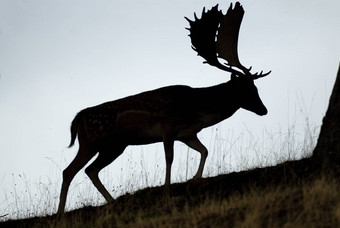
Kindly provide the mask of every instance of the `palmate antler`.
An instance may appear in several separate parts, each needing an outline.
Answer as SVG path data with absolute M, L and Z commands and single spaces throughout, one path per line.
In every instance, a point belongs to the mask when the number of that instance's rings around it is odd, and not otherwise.
M 195 19 L 193 22 L 187 18 L 185 19 L 191 24 L 189 29 L 193 49 L 207 61 L 203 63 L 207 63 L 218 68 L 235 74 L 239 76 L 246 76 L 255 79 L 266 76 L 272 71 L 265 73 L 261 72 L 259 75 L 258 73 L 252 74 L 250 73 L 251 67 L 249 69 L 243 66 L 239 61 L 237 48 L 238 44 L 238 36 L 241 23 L 243 18 L 244 12 L 243 8 L 239 2 L 237 1 L 233 10 L 232 3 L 225 15 L 218 9 L 218 5 L 205 12 L 205 8 L 203 8 L 201 19 L 197 18 L 196 14 L 194 14 Z M 227 64 L 221 64 L 218 60 L 219 57 L 227 61 Z M 240 70 L 232 68 L 235 67 Z

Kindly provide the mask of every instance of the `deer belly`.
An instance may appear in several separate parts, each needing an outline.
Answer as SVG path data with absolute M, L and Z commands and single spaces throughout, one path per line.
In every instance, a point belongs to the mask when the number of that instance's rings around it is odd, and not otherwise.
M 162 125 L 160 119 L 160 117 L 156 115 L 146 111 L 125 111 L 117 115 L 116 125 L 115 130 L 117 134 L 125 137 L 129 144 L 144 144 L 156 142 L 161 141 L 162 137 Z

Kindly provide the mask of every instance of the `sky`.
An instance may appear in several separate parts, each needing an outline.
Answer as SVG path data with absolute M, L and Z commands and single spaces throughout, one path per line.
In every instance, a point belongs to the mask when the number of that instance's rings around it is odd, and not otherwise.
M 57 204 L 62 171 L 76 155 L 77 147 L 67 149 L 70 139 L 69 126 L 76 113 L 85 108 L 141 92 L 169 85 L 183 84 L 195 87 L 205 87 L 229 81 L 229 74 L 206 64 L 201 64 L 204 60 L 192 50 L 185 16 L 192 19 L 195 11 L 199 17 L 203 8 L 209 9 L 219 3 L 219 8 L 226 12 L 230 1 L 185 0 L 155 1 L 117 0 L 113 1 L 67 0 L 54 1 L 32 0 L 0 0 L 0 208 L 5 214 L 12 202 L 11 194 L 15 191 L 26 192 L 29 185 L 57 183 L 52 195 L 53 207 Z M 209 149 L 213 147 L 212 137 L 234 141 L 245 134 L 243 151 L 254 153 L 245 141 L 250 138 L 267 148 L 268 138 L 290 135 L 303 140 L 306 130 L 318 131 L 326 110 L 340 61 L 340 2 L 336 0 L 325 1 L 291 0 L 278 1 L 259 0 L 255 1 L 240 1 L 246 11 L 240 30 L 238 49 L 241 63 L 248 67 L 253 65 L 253 71 L 273 71 L 270 75 L 256 81 L 260 96 L 268 111 L 268 115 L 260 117 L 243 109 L 217 126 L 205 130 L 198 136 Z M 158 144 L 154 146 L 132 147 L 111 165 L 123 173 L 114 170 L 103 174 L 124 176 L 121 181 L 126 181 L 122 167 L 126 167 L 127 161 L 135 165 L 142 158 L 149 168 L 144 167 L 151 176 L 155 166 L 164 166 L 162 146 Z M 181 145 L 175 145 L 175 166 L 180 167 L 188 151 Z M 211 153 L 207 156 L 212 166 L 229 166 L 240 161 L 232 159 L 225 164 Z M 173 171 L 173 182 L 177 173 L 182 170 L 178 168 Z M 163 170 L 159 177 L 163 182 Z M 154 155 L 156 150 L 158 154 L 155 162 Z M 205 171 L 203 176 L 208 176 L 209 172 Z M 117 184 L 109 181 L 112 187 Z M 134 154 L 138 154 L 139 158 L 135 159 Z M 131 170 L 138 169 L 130 165 Z M 24 176 L 26 180 L 17 179 Z M 261 154 L 267 151 L 256 151 Z

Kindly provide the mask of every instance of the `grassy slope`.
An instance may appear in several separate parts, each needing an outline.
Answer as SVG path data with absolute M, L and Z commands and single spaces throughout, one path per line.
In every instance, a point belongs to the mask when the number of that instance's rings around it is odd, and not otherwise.
M 171 186 L 171 198 L 166 198 L 162 187 L 150 188 L 139 191 L 132 195 L 121 196 L 115 203 L 98 207 L 87 207 L 70 212 L 60 218 L 53 216 L 11 221 L 0 223 L 0 226 L 23 227 L 31 226 L 38 227 L 54 226 L 63 227 L 163 227 L 219 226 L 230 227 L 234 226 L 241 227 L 276 227 L 280 226 L 297 227 L 340 227 L 340 182 L 338 176 L 328 171 L 322 171 L 318 168 L 313 166 L 310 159 L 305 159 L 300 161 L 287 162 L 278 166 L 258 169 L 203 179 L 199 181 L 175 184 Z

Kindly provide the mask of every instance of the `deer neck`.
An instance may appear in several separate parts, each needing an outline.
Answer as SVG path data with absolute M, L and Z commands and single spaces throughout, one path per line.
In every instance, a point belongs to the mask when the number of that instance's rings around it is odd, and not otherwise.
M 229 117 L 235 113 L 240 107 L 240 102 L 238 98 L 238 91 L 234 84 L 230 80 L 229 82 L 220 84 L 219 85 L 203 88 L 198 89 L 197 97 L 199 102 L 200 111 L 201 117 L 205 120 L 207 125 L 212 125 L 217 123 Z

